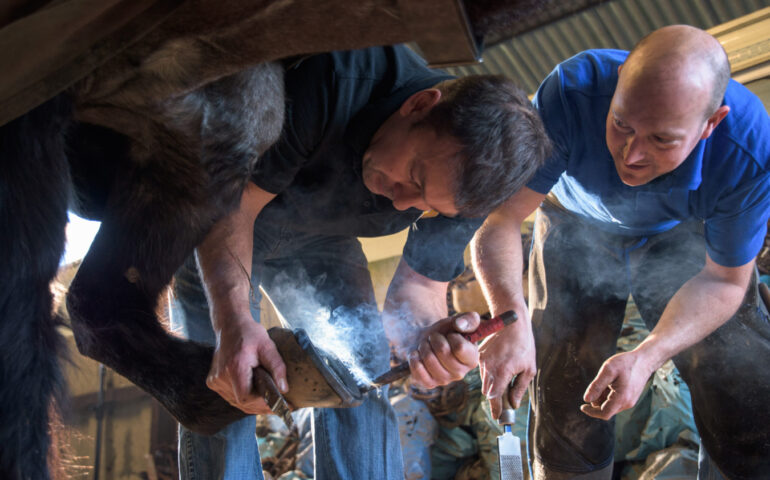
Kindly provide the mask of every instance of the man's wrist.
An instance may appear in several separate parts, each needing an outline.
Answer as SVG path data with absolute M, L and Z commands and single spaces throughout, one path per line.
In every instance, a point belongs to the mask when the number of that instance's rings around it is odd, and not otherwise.
M 245 326 L 250 326 L 251 323 L 258 324 L 253 318 L 249 309 L 242 309 L 229 308 L 225 309 L 217 310 L 212 311 L 212 325 L 215 333 L 218 337 L 223 332 L 236 329 L 241 329 Z
M 674 356 L 677 352 L 671 353 L 658 342 L 656 336 L 649 336 L 632 351 L 638 356 L 650 375 L 660 368 L 665 363 Z
M 528 323 L 529 317 L 528 307 L 525 299 L 522 293 L 518 293 L 508 298 L 506 302 L 500 302 L 493 305 L 490 312 L 492 316 L 496 316 L 508 311 L 514 311 L 517 316 L 517 320 L 510 325 Z

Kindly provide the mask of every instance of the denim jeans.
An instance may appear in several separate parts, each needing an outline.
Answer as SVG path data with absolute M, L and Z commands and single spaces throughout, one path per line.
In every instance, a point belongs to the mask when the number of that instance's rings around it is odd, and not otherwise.
M 703 269 L 706 253 L 702 222 L 686 221 L 669 231 L 646 237 L 621 236 L 603 232 L 547 199 L 537 213 L 530 263 L 530 306 L 536 343 L 538 372 L 531 387 L 530 457 L 552 471 L 585 474 L 607 467 L 613 460 L 614 422 L 591 418 L 579 411 L 583 394 L 605 360 L 615 354 L 628 296 L 632 295 L 648 328 L 652 331 L 672 295 L 689 279 Z M 743 479 L 766 478 L 770 473 L 770 410 L 766 407 L 770 392 L 770 326 L 766 309 L 759 298 L 756 273 L 742 303 L 733 317 L 706 338 L 675 356 L 673 361 L 690 389 L 695 422 L 701 437 L 700 479 Z
M 315 304 L 333 313 L 334 328 L 346 329 L 345 336 L 353 335 L 366 344 L 366 349 L 356 349 L 361 366 L 371 376 L 385 371 L 389 364 L 388 347 L 376 307 L 372 283 L 360 244 L 356 238 L 310 234 L 263 223 L 258 220 L 255 224 L 252 275 L 252 284 L 263 288 L 290 327 L 312 331 L 318 318 L 300 304 L 311 296 Z M 313 433 L 316 480 L 404 479 L 397 421 L 385 391 L 370 391 L 362 405 L 354 408 L 331 409 L 321 408 L 313 410 Z M 179 452 L 180 476 L 183 480 L 212 479 L 243 480 L 263 478 L 255 434 L 255 417 L 251 416 L 234 423 L 214 436 L 208 437 L 193 433 L 180 426 Z M 175 275 L 174 298 L 172 305 L 172 326 L 188 338 L 210 344 L 214 343 L 208 307 L 193 259 L 191 257 Z M 256 287 L 251 306 L 255 322 L 260 318 L 260 294 Z M 335 315 L 340 312 L 363 312 L 359 315 Z

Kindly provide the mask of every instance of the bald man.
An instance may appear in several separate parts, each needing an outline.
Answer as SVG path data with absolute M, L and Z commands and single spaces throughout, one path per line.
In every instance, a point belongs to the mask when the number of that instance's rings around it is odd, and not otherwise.
M 759 99 L 729 77 L 729 63 L 719 43 L 704 31 L 686 26 L 670 26 L 649 34 L 631 53 L 615 50 L 588 50 L 560 64 L 540 86 L 534 100 L 555 146 L 551 158 L 528 185 L 487 218 L 473 242 L 473 261 L 494 314 L 514 308 L 522 319 L 485 342 L 479 350 L 485 393 L 491 398 L 495 415 L 508 385 L 510 401 L 517 406 L 531 379 L 530 451 L 536 479 L 610 479 L 613 461 L 614 415 L 635 405 L 652 373 L 671 358 L 690 388 L 696 424 L 702 439 L 698 478 L 758 479 L 770 476 L 770 337 L 767 311 L 758 299 L 754 259 L 763 243 L 770 206 L 770 120 Z M 616 345 L 630 293 L 651 333 L 636 349 L 618 355 Z M 531 321 L 522 295 L 520 225 L 533 210 L 538 209 L 530 261 L 529 298 Z

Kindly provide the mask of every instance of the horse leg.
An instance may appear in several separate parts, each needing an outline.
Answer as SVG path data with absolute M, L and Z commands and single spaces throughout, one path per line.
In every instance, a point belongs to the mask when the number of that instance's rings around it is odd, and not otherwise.
M 58 361 L 63 342 L 55 328 L 61 321 L 52 312 L 51 283 L 56 274 L 65 243 L 65 230 L 69 192 L 69 174 L 64 151 L 63 135 L 71 115 L 70 100 L 59 96 L 0 128 L 0 396 L 0 479 L 50 479 L 47 459 L 51 445 L 49 433 L 50 410 L 65 389 Z
M 173 104 L 166 104 L 162 119 L 149 122 L 146 137 L 132 145 L 130 162 L 128 170 L 118 176 L 110 194 L 101 227 L 70 288 L 68 302 L 79 351 L 109 366 L 157 398 L 178 421 L 193 431 L 209 434 L 246 415 L 230 405 L 204 384 L 213 353 L 212 348 L 171 336 L 164 330 L 155 314 L 158 296 L 168 284 L 176 270 L 190 254 L 216 220 L 236 207 L 256 159 L 279 135 L 283 119 L 283 81 L 277 67 L 262 67 L 222 80 Z
M 183 340 L 167 333 L 156 316 L 157 298 L 185 257 L 190 254 L 208 224 L 191 224 L 181 210 L 166 210 L 161 218 L 157 215 L 159 207 L 149 204 L 133 206 L 130 217 L 121 209 L 117 215 L 108 209 L 108 216 L 104 221 L 70 288 L 68 295 L 68 305 L 79 352 L 107 365 L 158 399 L 177 420 L 193 431 L 210 434 L 245 415 L 205 386 L 205 381 L 213 352 L 210 347 Z

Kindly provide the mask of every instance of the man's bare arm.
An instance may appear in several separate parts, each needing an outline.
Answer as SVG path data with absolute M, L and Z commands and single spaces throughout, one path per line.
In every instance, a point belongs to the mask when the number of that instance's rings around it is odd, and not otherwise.
M 717 264 L 707 257 L 705 267 L 681 287 L 668 303 L 658 323 L 647 338 L 632 351 L 615 355 L 606 361 L 584 395 L 585 404 L 580 409 L 591 417 L 608 419 L 621 411 L 631 407 L 636 403 L 650 375 L 669 359 L 684 350 L 696 344 L 729 320 L 737 310 L 743 299 L 754 268 L 754 261 L 739 267 L 725 267 Z
M 285 374 L 285 366 L 266 330 L 251 317 L 250 306 L 251 283 L 251 273 L 254 221 L 263 207 L 276 196 L 249 182 L 243 193 L 240 208 L 216 223 L 197 250 L 197 259 L 210 308 L 212 323 L 216 338 L 216 349 L 207 381 L 208 386 L 218 393 L 230 403 L 248 413 L 269 413 L 268 409 L 263 400 L 252 394 L 252 371 L 257 366 L 261 366 L 270 372 L 279 388 L 284 392 L 288 389 Z
M 511 385 L 509 399 L 512 405 L 518 407 L 529 383 L 536 373 L 535 348 L 529 313 L 524 297 L 522 281 L 523 255 L 521 241 L 521 224 L 543 201 L 545 195 L 524 187 L 490 215 L 473 238 L 471 250 L 475 272 L 493 316 L 509 310 L 517 312 L 518 320 L 485 341 L 480 347 L 480 364 L 483 384 L 482 391 L 490 400 L 493 416 L 499 415 L 502 396 Z

